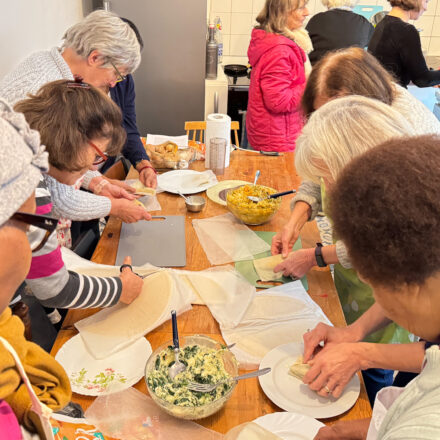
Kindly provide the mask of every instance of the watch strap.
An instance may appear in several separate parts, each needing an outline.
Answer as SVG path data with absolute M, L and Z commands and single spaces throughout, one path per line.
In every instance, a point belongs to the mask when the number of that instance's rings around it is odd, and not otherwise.
M 315 253 L 315 257 L 318 267 L 327 267 L 327 265 L 324 260 L 322 253 L 322 247 L 323 247 L 322 243 L 316 243 Z

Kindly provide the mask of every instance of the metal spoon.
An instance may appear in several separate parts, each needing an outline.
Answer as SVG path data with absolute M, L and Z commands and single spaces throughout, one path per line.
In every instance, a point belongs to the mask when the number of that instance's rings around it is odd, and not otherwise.
M 288 190 L 290 191 L 279 192 L 281 193 L 272 194 L 268 196 L 262 197 L 252 196 L 248 196 L 248 200 L 249 199 L 252 201 L 257 203 L 258 202 L 269 199 L 273 199 L 296 192 L 296 190 Z
M 169 368 L 168 372 L 171 379 L 174 380 L 175 376 L 184 371 L 185 371 L 186 367 L 179 359 L 179 355 L 180 351 L 179 342 L 177 322 L 176 312 L 174 309 L 171 313 L 172 319 L 173 341 L 174 349 L 175 363 Z
M 185 202 L 188 202 L 188 198 L 179 191 L 178 193 L 183 199 L 184 197 Z
M 253 184 L 255 186 L 259 177 L 260 177 L 260 170 L 257 170 L 255 176 Z
M 231 378 L 224 380 L 218 382 L 214 384 L 202 384 L 191 382 L 188 385 L 188 389 L 193 391 L 200 392 L 211 392 L 220 385 L 232 381 L 236 381 L 244 379 L 256 377 L 264 375 L 270 372 L 272 368 L 268 367 L 263 369 Z

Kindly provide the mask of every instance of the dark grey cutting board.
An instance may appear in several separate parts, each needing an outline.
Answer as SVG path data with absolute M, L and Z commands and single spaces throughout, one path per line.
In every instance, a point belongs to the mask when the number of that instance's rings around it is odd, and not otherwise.
M 157 216 L 164 219 L 159 221 L 157 217 L 150 221 L 140 221 L 136 223 L 129 224 L 123 223 L 121 231 L 119 244 L 116 261 L 116 265 L 122 265 L 124 257 L 128 255 L 132 257 L 132 264 L 138 266 L 148 263 L 161 267 L 182 267 L 186 265 L 185 224 L 184 216 Z

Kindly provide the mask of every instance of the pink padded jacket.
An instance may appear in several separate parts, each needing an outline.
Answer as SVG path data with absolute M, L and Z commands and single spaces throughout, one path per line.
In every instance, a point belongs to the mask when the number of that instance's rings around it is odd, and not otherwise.
M 300 102 L 305 86 L 306 80 L 304 68 L 306 57 L 305 52 L 293 41 L 282 35 L 267 32 L 254 28 L 248 51 L 249 61 L 252 67 L 246 123 L 249 143 L 254 150 L 277 151 L 293 151 L 295 147 L 295 142 L 304 124 L 304 120 L 300 107 Z

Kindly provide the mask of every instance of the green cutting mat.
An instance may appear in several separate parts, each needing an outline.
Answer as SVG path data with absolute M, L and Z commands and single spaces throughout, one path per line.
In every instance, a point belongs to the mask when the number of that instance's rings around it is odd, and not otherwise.
M 251 284 L 258 288 L 269 288 L 274 287 L 274 284 L 269 284 L 272 282 L 268 282 L 268 284 L 264 284 L 264 282 L 258 283 L 259 278 L 257 273 L 255 270 L 252 260 L 247 260 L 245 261 L 240 261 L 235 263 L 236 270 L 240 272 Z M 269 231 L 254 231 L 259 237 L 265 241 L 270 245 L 272 241 L 272 237 L 277 233 Z M 255 259 L 263 258 L 271 255 L 271 251 L 269 251 L 255 255 Z M 298 250 L 302 248 L 301 240 L 299 237 L 292 250 Z M 287 283 L 292 282 L 292 278 L 283 276 L 282 279 L 276 282 Z M 301 280 L 305 290 L 308 290 L 308 283 L 305 275 Z

